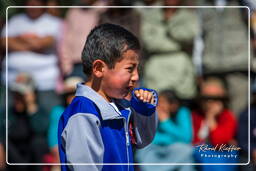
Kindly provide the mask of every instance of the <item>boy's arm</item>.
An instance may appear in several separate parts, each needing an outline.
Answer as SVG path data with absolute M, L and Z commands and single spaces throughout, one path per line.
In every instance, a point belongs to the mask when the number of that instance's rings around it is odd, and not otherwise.
M 158 119 L 156 112 L 156 107 L 158 100 L 157 93 L 156 91 L 151 89 L 139 88 L 140 89 L 135 89 L 132 94 L 131 105 L 135 112 L 134 111 L 133 120 L 134 130 L 136 137 L 136 147 L 138 148 L 142 148 L 146 146 L 151 143 L 155 135 Z M 149 91 L 152 97 L 148 102 L 143 102 L 143 98 L 148 97 L 148 95 L 143 96 L 144 92 L 148 93 Z M 139 96 L 136 92 L 136 90 L 139 90 Z
M 86 114 L 82 113 L 80 114 L 76 114 L 70 118 L 62 134 L 62 139 L 63 145 L 66 151 L 66 155 L 67 163 L 74 163 L 74 165 L 67 166 L 72 170 L 79 171 L 85 170 L 96 171 L 103 169 L 101 165 L 75 165 L 75 163 L 87 163 L 91 164 L 96 163 L 103 163 L 103 159 L 104 147 L 101 136 L 99 126 L 100 128 L 100 121 L 95 115 L 91 114 Z

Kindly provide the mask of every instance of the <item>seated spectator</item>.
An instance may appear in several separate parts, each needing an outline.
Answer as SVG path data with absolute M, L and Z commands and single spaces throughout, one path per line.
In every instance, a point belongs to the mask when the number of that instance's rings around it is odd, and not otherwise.
M 49 121 L 48 119 L 48 115 L 37 103 L 37 97 L 34 82 L 31 76 L 24 73 L 20 73 L 17 77 L 15 81 L 10 88 L 12 92 L 14 102 L 8 111 L 8 163 L 42 163 L 43 155 L 48 152 L 48 147 L 46 138 Z M 29 167 L 23 166 L 23 170 L 28 170 Z M 33 169 L 40 170 L 40 166 L 38 166 Z M 13 167 L 14 170 L 18 168 Z
M 61 22 L 59 18 L 50 15 L 46 13 L 46 8 L 26 8 L 24 13 L 18 14 L 12 17 L 8 22 L 8 35 L 6 35 L 7 31 L 6 25 L 4 29 L 3 29 L 1 42 L 6 46 L 5 41 L 7 37 L 8 41 L 8 66 L 5 66 L 4 70 L 8 69 L 8 77 L 5 78 L 5 71 L 2 75 L 10 85 L 15 81 L 17 75 L 21 72 L 29 73 L 33 78 L 35 82 L 35 85 L 38 91 L 38 103 L 48 112 L 50 112 L 52 106 L 59 104 L 59 99 L 55 92 L 60 74 L 58 66 L 58 59 L 56 53 L 56 42 L 59 37 L 60 27 Z M 26 6 L 45 6 L 47 0 L 26 0 L 25 2 Z M 5 60 L 2 64 L 5 65 Z
M 191 145 L 192 139 L 192 135 L 191 114 L 188 108 L 182 106 L 178 98 L 174 92 L 170 90 L 165 90 L 159 93 L 159 104 L 157 108 L 158 115 L 159 121 L 158 129 L 156 133 L 155 137 L 151 145 L 150 145 L 144 149 L 137 151 L 136 156 L 138 162 L 143 163 L 193 163 L 192 147 Z M 154 170 L 184 170 L 189 171 L 194 170 L 193 166 L 186 165 L 180 166 L 170 165 L 172 166 L 157 166 L 157 169 L 153 166 L 141 166 L 141 170 L 145 171 Z
M 248 71 L 249 55 L 248 30 L 248 14 L 249 10 L 245 8 L 200 8 L 198 11 L 200 22 L 200 27 L 201 33 L 195 46 L 198 51 L 197 59 L 198 61 L 198 65 L 204 75 L 215 76 L 221 77 L 226 80 L 227 89 L 230 98 L 228 106 L 237 118 L 242 109 L 247 105 L 248 91 Z M 243 4 L 246 0 L 197 0 L 197 5 L 202 6 L 247 6 Z M 251 52 L 251 58 L 253 55 Z
M 229 152 L 223 151 L 220 150 L 220 146 L 223 145 L 227 147 L 231 145 L 235 145 L 234 140 L 236 131 L 237 124 L 233 112 L 226 108 L 227 92 L 225 88 L 223 83 L 219 79 L 215 78 L 207 78 L 202 84 L 200 88 L 201 101 L 200 103 L 201 109 L 197 111 L 193 111 L 192 115 L 193 125 L 193 136 L 194 134 L 193 142 L 196 146 L 194 151 L 195 151 L 196 162 L 203 163 L 237 163 L 238 161 L 237 151 L 233 150 Z M 211 166 L 201 165 L 199 169 L 203 170 L 234 170 L 236 166 L 229 166 L 215 165 Z M 201 150 L 204 149 L 207 147 L 216 147 L 215 150 Z M 220 157 L 215 155 L 227 155 Z M 227 157 L 231 155 L 232 153 L 233 157 Z
M 64 82 L 64 90 L 63 94 L 64 98 L 63 105 L 54 106 L 50 114 L 50 122 L 48 132 L 48 142 L 50 149 L 50 156 L 47 157 L 50 159 L 49 163 L 59 163 L 58 141 L 57 135 L 58 129 L 58 125 L 59 119 L 61 115 L 64 111 L 67 105 L 69 105 L 73 99 L 75 91 L 76 85 L 78 83 L 83 82 L 83 80 L 79 77 L 68 77 Z M 58 166 L 52 166 L 59 169 L 61 168 Z
M 238 144 L 243 149 L 239 152 L 241 157 L 239 162 L 244 163 L 248 163 L 246 162 L 250 161 L 250 164 L 246 166 L 241 166 L 241 171 L 255 171 L 256 157 L 256 82 L 254 79 L 254 83 L 252 86 L 252 96 L 250 108 L 250 125 L 249 125 L 248 126 L 249 120 L 248 121 L 249 112 L 248 105 L 240 115 L 239 119 L 238 132 Z M 250 147 L 250 151 L 248 151 L 249 146 L 248 139 L 248 127 L 250 126 Z M 249 157 L 250 154 L 250 159 Z

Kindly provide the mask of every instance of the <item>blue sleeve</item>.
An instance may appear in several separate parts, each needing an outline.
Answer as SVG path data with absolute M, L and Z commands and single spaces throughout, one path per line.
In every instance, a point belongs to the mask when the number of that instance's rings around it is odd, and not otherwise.
M 150 116 L 155 112 L 158 101 L 158 96 L 156 91 L 152 89 L 142 88 L 135 88 L 132 93 L 131 104 L 131 106 L 136 112 L 146 116 Z M 142 89 L 153 93 L 154 100 L 154 104 L 149 103 L 145 103 L 137 98 L 134 93 L 136 90 L 140 90 L 138 89 Z
M 132 98 L 130 102 L 131 107 L 133 112 L 133 122 L 136 140 L 136 148 L 143 148 L 152 142 L 156 132 L 158 120 L 158 117 L 156 112 L 156 108 L 158 101 L 158 99 L 156 91 L 151 89 L 140 88 L 136 88 L 132 93 Z M 149 91 L 153 93 L 154 99 L 154 104 L 146 103 L 140 100 L 135 96 L 134 91 L 140 89 L 141 89 Z
M 176 120 L 176 123 L 169 119 L 160 123 L 159 125 L 159 129 L 173 137 L 176 141 L 178 141 L 186 143 L 191 143 L 192 139 L 192 130 L 191 115 L 190 111 L 186 108 L 185 107 L 181 107 L 178 112 Z

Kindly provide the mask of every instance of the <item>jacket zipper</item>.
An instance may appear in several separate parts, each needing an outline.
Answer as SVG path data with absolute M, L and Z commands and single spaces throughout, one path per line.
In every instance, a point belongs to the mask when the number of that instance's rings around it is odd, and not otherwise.
M 128 150 L 130 143 L 129 138 L 128 125 L 129 123 L 131 112 L 130 110 L 129 113 L 127 121 L 128 123 L 126 123 L 126 118 L 124 117 L 120 117 L 118 118 L 122 118 L 124 122 L 125 133 L 126 143 L 126 149 L 127 157 L 128 163 L 127 161 L 128 165 L 128 171 L 129 171 L 129 148 Z
M 129 109 L 129 113 L 127 121 L 126 130 L 126 135 L 127 143 L 126 147 L 127 151 L 128 165 L 128 171 L 129 171 L 129 165 L 130 167 L 129 163 L 130 165 L 129 156 L 129 149 L 128 149 L 130 144 L 129 137 L 129 122 L 131 114 L 131 112 Z

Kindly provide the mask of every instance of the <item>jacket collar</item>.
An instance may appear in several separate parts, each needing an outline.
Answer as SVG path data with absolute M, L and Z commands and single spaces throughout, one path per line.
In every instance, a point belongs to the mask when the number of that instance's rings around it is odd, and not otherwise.
M 101 115 L 103 120 L 114 119 L 120 116 L 120 114 L 115 110 L 113 106 L 112 106 L 100 95 L 91 88 L 87 86 L 82 83 L 78 83 L 80 84 L 77 84 L 77 88 L 75 96 L 83 96 L 90 99 L 91 100 L 96 104 L 99 109 L 101 113 Z

